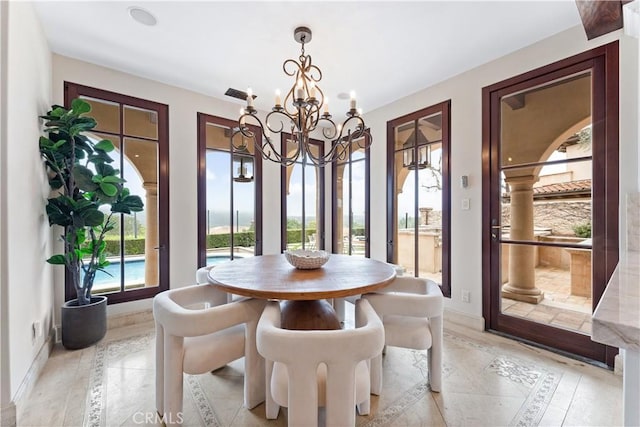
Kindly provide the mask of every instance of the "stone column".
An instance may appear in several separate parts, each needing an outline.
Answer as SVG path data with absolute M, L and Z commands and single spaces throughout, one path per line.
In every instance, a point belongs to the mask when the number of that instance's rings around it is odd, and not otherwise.
M 429 225 L 429 213 L 434 209 L 432 208 L 419 208 L 420 218 L 420 224 L 418 225 Z
M 159 249 L 155 249 L 159 246 L 158 231 L 157 182 L 144 182 L 142 187 L 146 190 L 145 203 L 146 222 L 145 235 L 145 287 L 159 286 Z
M 543 291 L 535 287 L 535 247 L 528 245 L 513 245 L 509 246 L 509 281 L 502 288 L 502 296 L 509 299 L 538 304 L 544 297 Z M 533 207 L 533 185 L 538 179 L 533 176 L 522 176 L 505 179 L 510 187 L 510 209 L 511 215 L 510 238 L 514 240 L 534 240 Z

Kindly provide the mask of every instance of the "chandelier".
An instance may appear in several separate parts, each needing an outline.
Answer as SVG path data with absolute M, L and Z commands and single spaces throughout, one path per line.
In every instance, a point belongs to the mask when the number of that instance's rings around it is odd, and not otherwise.
M 253 140 L 255 148 L 263 158 L 287 166 L 291 165 L 302 156 L 302 162 L 310 161 L 315 165 L 322 167 L 332 162 L 346 160 L 353 145 L 354 149 L 367 149 L 371 143 L 371 138 L 359 111 L 356 107 L 355 93 L 351 93 L 350 108 L 346 114 L 346 119 L 337 125 L 329 112 L 328 101 L 318 84 L 322 77 L 322 71 L 312 63 L 311 55 L 305 54 L 305 44 L 311 41 L 312 33 L 308 27 L 299 27 L 294 30 L 294 39 L 301 44 L 301 54 L 297 60 L 288 59 L 283 62 L 283 70 L 286 75 L 294 77 L 295 81 L 282 101 L 279 91 L 276 91 L 275 105 L 262 122 L 257 115 L 257 111 L 253 105 L 253 95 L 251 89 L 247 90 L 246 107 L 242 109 L 239 119 L 239 130 L 244 136 Z M 289 152 L 283 149 L 280 153 L 273 144 L 271 135 L 289 133 L 294 148 Z M 326 154 L 321 155 L 311 148 L 310 143 L 311 138 L 331 143 Z M 257 123 L 256 132 L 249 127 L 249 122 Z M 233 147 L 238 150 L 246 148 L 243 137 L 242 146 Z

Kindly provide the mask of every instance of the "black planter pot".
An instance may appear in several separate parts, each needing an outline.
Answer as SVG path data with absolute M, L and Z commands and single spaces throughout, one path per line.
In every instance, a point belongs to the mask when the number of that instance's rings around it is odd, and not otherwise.
M 99 341 L 105 336 L 107 327 L 107 298 L 104 296 L 96 296 L 91 298 L 91 303 L 86 305 L 79 306 L 77 299 L 68 301 L 61 307 L 62 341 L 63 346 L 68 349 L 79 349 L 87 347 Z

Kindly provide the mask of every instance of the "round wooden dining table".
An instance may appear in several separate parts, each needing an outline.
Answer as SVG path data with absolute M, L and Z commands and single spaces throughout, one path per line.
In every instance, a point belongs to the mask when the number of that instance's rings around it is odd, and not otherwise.
M 325 299 L 346 297 L 375 291 L 388 285 L 396 276 L 394 267 L 386 263 L 368 258 L 333 254 L 325 265 L 318 269 L 308 270 L 298 269 L 289 264 L 283 254 L 250 257 L 238 259 L 217 265 L 209 271 L 209 279 L 213 284 L 230 293 L 253 298 L 287 300 L 282 309 L 282 327 L 288 329 L 340 329 L 340 322 L 333 308 Z

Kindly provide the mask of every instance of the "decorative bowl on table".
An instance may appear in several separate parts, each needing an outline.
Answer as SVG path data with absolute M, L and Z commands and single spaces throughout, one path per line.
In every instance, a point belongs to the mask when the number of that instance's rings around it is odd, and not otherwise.
M 316 269 L 322 267 L 329 259 L 331 253 L 321 250 L 286 250 L 284 253 L 286 259 L 291 265 L 299 269 Z

